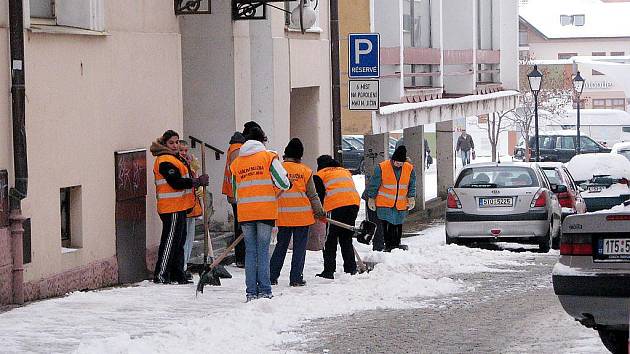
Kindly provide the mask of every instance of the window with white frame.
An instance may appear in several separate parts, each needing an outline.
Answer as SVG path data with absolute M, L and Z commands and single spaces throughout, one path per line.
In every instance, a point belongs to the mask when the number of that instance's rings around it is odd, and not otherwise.
M 104 31 L 104 0 L 28 0 L 31 20 L 31 24 L 38 25 L 52 25 L 70 27 L 94 31 Z
M 315 23 L 311 28 L 307 29 L 307 32 L 321 32 L 322 30 L 320 26 L 320 6 L 323 6 L 319 3 L 323 1 L 325 6 L 324 0 L 305 0 L 311 8 L 315 11 L 316 15 L 316 19 Z M 285 25 L 291 30 L 300 30 L 299 24 L 291 24 L 291 14 L 286 12 L 285 17 Z M 285 2 L 285 10 L 291 12 L 302 2 L 298 0 L 292 0 Z

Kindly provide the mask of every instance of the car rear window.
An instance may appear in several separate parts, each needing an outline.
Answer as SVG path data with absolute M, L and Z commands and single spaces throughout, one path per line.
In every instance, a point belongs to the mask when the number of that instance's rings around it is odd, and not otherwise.
M 619 149 L 618 154 L 623 156 L 627 159 L 630 160 L 630 150 L 620 150 Z
M 507 166 L 489 166 L 485 167 L 477 167 L 467 168 L 462 171 L 459 176 L 455 186 L 457 188 L 510 188 L 533 187 L 539 186 L 538 180 L 533 170 L 527 167 Z
M 560 174 L 558 170 L 554 168 L 543 168 L 543 170 L 545 174 L 548 179 L 550 184 L 559 185 L 563 184 L 561 175 Z

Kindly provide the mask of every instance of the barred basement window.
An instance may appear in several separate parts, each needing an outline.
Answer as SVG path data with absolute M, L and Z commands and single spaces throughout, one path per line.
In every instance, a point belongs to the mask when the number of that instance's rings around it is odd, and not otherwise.
M 62 249 L 74 249 L 82 247 L 82 217 L 81 186 L 73 186 L 73 187 L 60 188 L 60 219 L 61 243 Z

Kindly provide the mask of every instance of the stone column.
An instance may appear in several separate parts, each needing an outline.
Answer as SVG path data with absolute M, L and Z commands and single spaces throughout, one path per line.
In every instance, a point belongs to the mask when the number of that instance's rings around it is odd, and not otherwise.
M 416 177 L 416 203 L 415 208 L 411 211 L 413 212 L 425 210 L 425 191 L 424 184 L 425 167 L 424 161 L 425 156 L 424 149 L 424 129 L 423 125 L 414 127 L 403 129 L 403 140 L 407 151 L 407 155 L 413 164 L 414 166 Z
M 389 158 L 388 153 L 388 147 L 389 133 L 384 133 L 383 134 L 369 135 L 364 135 L 364 166 L 365 184 L 367 185 L 373 173 L 376 166 L 381 162 Z M 384 248 L 384 237 L 382 228 L 376 212 L 368 209 L 367 204 L 367 200 L 364 200 L 365 205 L 366 216 L 369 221 L 376 223 L 377 227 L 373 240 L 373 249 L 377 251 L 382 251 Z
M 446 199 L 449 187 L 453 186 L 455 175 L 455 161 L 453 141 L 453 121 L 436 122 L 436 142 L 437 184 L 437 194 L 439 198 Z

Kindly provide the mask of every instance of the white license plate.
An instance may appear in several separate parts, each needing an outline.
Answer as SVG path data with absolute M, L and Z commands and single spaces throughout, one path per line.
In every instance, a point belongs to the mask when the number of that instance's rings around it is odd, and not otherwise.
M 509 197 L 499 197 L 497 198 L 479 198 L 479 207 L 483 208 L 488 207 L 512 207 L 513 205 L 513 198 Z
M 600 192 L 604 190 L 606 188 L 603 186 L 588 186 L 588 192 Z
M 616 256 L 630 256 L 630 239 L 601 239 L 599 246 L 599 253 L 603 255 Z

